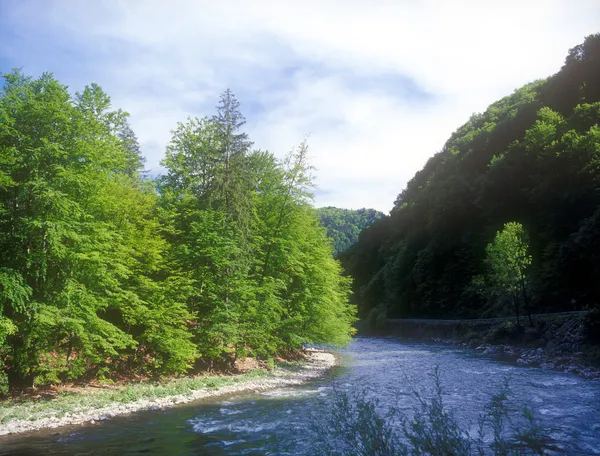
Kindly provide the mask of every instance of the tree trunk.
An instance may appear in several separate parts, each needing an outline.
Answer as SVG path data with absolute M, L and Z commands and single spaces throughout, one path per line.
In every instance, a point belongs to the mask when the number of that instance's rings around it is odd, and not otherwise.
M 529 324 L 532 328 L 534 326 L 531 314 L 531 307 L 530 307 L 527 295 L 524 277 L 523 278 L 523 273 L 521 273 L 521 281 L 520 279 L 521 290 L 524 302 L 525 309 L 527 313 Z

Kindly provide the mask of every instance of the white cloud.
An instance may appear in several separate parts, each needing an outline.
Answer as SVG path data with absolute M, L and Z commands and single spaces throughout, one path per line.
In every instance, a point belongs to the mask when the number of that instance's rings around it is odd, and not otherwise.
M 597 32 L 600 3 L 594 0 L 514 0 L 494 1 L 396 0 L 364 1 L 337 0 L 169 1 L 130 0 L 95 2 L 62 1 L 48 2 L 40 1 L 16 4 L 10 20 L 26 43 L 11 51 L 12 58 L 36 60 L 35 40 L 42 36 L 53 46 L 52 37 L 60 37 L 61 46 L 76 50 L 87 63 L 68 79 L 70 84 L 96 81 L 112 95 L 114 104 L 132 113 L 132 123 L 148 156 L 148 166 L 156 171 L 171 129 L 188 115 L 211 115 L 220 91 L 230 86 L 244 104 L 259 103 L 266 109 L 258 114 L 247 113 L 249 130 L 256 146 L 283 155 L 307 133 L 321 191 L 316 204 L 390 209 L 395 197 L 427 159 L 441 148 L 450 133 L 467 120 L 468 116 L 527 82 L 558 71 L 569 48 L 583 41 L 584 36 Z M 431 94 L 420 102 L 406 96 L 407 86 L 393 90 L 393 76 L 413 81 L 422 94 Z M 51 68 L 59 75 L 69 75 L 69 67 Z M 299 66 L 299 70 L 282 76 L 282 69 Z M 48 64 L 66 65 L 67 53 L 63 59 Z M 30 17 L 44 18 L 34 27 Z M 57 41 L 52 49 L 59 54 L 61 49 Z M 25 69 L 37 67 L 24 61 Z

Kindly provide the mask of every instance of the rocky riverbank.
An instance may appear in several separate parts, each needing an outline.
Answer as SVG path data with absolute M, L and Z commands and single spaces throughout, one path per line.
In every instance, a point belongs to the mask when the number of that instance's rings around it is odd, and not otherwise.
M 520 365 L 560 370 L 566 373 L 574 373 L 584 378 L 600 380 L 600 369 L 591 365 L 584 360 L 584 352 L 577 352 L 570 354 L 557 354 L 540 347 L 536 348 L 529 348 L 506 345 L 496 345 L 482 344 L 474 348 L 486 355 L 490 355 L 497 358 L 514 362 Z M 466 342 L 458 345 L 467 346 Z
M 403 338 L 473 348 L 487 355 L 526 366 L 533 366 L 573 373 L 589 379 L 600 379 L 600 367 L 599 363 L 600 347 L 596 341 L 597 337 L 596 314 L 583 312 L 534 316 L 532 325 L 522 322 L 519 326 L 514 318 L 467 320 L 388 320 L 384 328 L 380 328 L 376 333 L 397 336 Z
M 184 403 L 206 398 L 248 391 L 259 391 L 275 388 L 302 384 L 323 375 L 337 363 L 334 354 L 325 351 L 309 349 L 305 354 L 305 362 L 291 364 L 287 367 L 279 367 L 258 376 L 251 375 L 219 377 L 219 382 L 224 386 L 208 387 L 194 389 L 193 386 L 178 394 L 164 394 L 170 385 L 162 385 L 162 394 L 157 398 L 148 387 L 138 386 L 146 389 L 135 394 L 136 386 L 130 386 L 132 393 L 119 395 L 119 401 L 107 401 L 107 394 L 98 393 L 85 395 L 80 392 L 78 397 L 68 397 L 49 400 L 40 399 L 43 403 L 33 400 L 12 404 L 8 402 L 0 403 L 0 436 L 10 434 L 71 425 L 92 424 L 116 416 L 143 410 L 158 410 Z M 190 380 L 189 385 L 210 385 L 215 383 L 202 379 L 201 384 Z M 176 390 L 183 389 L 178 384 Z

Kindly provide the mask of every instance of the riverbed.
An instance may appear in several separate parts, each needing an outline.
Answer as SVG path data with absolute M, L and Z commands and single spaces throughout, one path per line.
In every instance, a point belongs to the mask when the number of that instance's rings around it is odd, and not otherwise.
M 371 396 L 380 398 L 382 407 L 395 406 L 409 413 L 412 407 L 410 395 L 415 389 L 426 395 L 432 393 L 431 373 L 436 365 L 440 370 L 445 402 L 464 426 L 474 425 L 481 410 L 506 377 L 510 385 L 509 407 L 515 410 L 515 417 L 523 406 L 529 407 L 541 424 L 568 455 L 600 455 L 600 382 L 581 378 L 571 374 L 533 367 L 524 367 L 499 361 L 471 350 L 419 343 L 409 343 L 390 338 L 357 338 L 347 349 L 339 351 L 340 365 L 332 370 L 328 376 L 301 386 L 234 395 L 195 402 L 161 411 L 149 411 L 118 417 L 91 425 L 71 427 L 0 437 L 0 455 L 126 455 L 133 454 L 160 455 L 314 455 L 315 432 L 313 424 L 324 411 L 332 396 L 332 385 L 347 390 L 367 388 Z M 514 425 L 520 426 L 519 418 L 515 418 Z

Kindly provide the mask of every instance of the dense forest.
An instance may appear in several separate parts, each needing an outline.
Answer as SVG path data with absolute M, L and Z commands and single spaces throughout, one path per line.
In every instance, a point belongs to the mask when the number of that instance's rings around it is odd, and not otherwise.
M 0 363 L 0 393 L 15 385 L 40 385 L 96 376 L 108 377 L 115 371 L 153 375 L 182 374 L 192 368 L 226 363 L 237 357 L 255 356 L 265 359 L 298 349 L 305 343 L 346 344 L 353 330 L 354 308 L 347 303 L 351 285 L 332 256 L 332 247 L 312 205 L 310 173 L 305 142 L 291 151 L 283 161 L 266 151 L 257 150 L 242 129 L 244 122 L 236 97 L 228 90 L 223 93 L 213 117 L 189 118 L 175 127 L 162 164 L 168 171 L 156 180 L 144 178 L 144 159 L 126 112 L 111 107 L 110 99 L 96 83 L 73 95 L 48 73 L 36 79 L 16 71 L 6 74 L 0 98 Z
M 346 250 L 357 242 L 360 232 L 382 217 L 383 213 L 375 210 L 362 208 L 357 210 L 345 209 L 329 206 L 316 209 L 322 225 L 327 229 L 327 236 L 332 239 L 335 257 Z
M 600 34 L 587 37 L 583 43 L 570 50 L 561 71 L 547 79 L 528 84 L 493 104 L 482 114 L 475 114 L 451 136 L 440 152 L 434 155 L 398 195 L 391 213 L 362 232 L 358 243 L 342 255 L 342 261 L 354 280 L 353 298 L 359 306 L 360 315 L 386 315 L 390 317 L 438 317 L 455 318 L 513 314 L 513 306 L 498 301 L 511 301 L 529 312 L 547 312 L 578 309 L 600 303 L 600 64 Z M 498 270 L 499 245 L 512 245 L 521 259 L 512 263 L 514 274 L 526 273 L 516 283 L 522 290 L 518 293 L 492 294 L 481 279 L 493 276 L 509 283 L 507 272 Z M 511 258 L 505 256 L 504 265 L 510 265 Z

